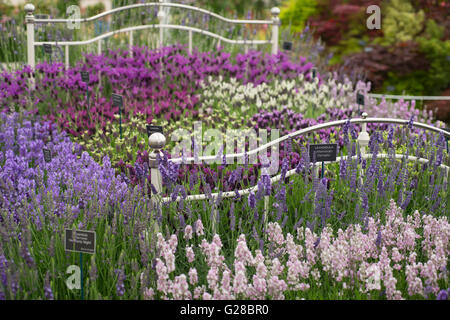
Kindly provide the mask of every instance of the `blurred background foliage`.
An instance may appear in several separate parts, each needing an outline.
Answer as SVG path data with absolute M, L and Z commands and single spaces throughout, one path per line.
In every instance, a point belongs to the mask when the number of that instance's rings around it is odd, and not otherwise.
M 89 17 L 94 16 L 105 11 L 106 9 L 103 3 L 100 2 L 94 5 L 88 6 L 86 9 L 86 17 L 87 15 Z
M 275 6 L 281 7 L 282 27 L 280 33 L 280 41 L 292 41 L 291 59 L 298 60 L 302 56 L 318 66 L 321 74 L 337 71 L 340 76 L 347 75 L 353 81 L 361 80 L 370 81 L 374 92 L 401 93 L 416 95 L 438 95 L 450 88 L 450 1 L 433 0 L 248 0 L 180 0 L 172 2 L 184 3 L 207 9 L 227 17 L 246 19 L 271 19 L 270 9 Z M 24 17 L 23 6 L 14 8 L 4 0 L 0 0 L 0 9 L 2 36 L 0 46 L 0 62 L 25 60 L 26 51 L 24 45 L 25 38 L 23 21 Z M 33 0 L 38 13 L 44 13 L 57 17 L 65 17 L 65 7 L 71 4 L 79 4 L 79 0 Z M 366 26 L 367 15 L 366 8 L 375 4 L 381 7 L 381 30 L 368 30 Z M 92 16 L 106 10 L 101 3 L 82 10 L 82 16 Z M 140 2 L 143 0 L 112 0 L 112 8 Z M 13 17 L 18 23 L 11 23 Z
M 283 2 L 281 9 L 280 18 L 283 26 L 289 26 L 291 31 L 294 33 L 298 33 L 302 31 L 305 27 L 306 22 L 310 16 L 318 12 L 318 4 L 316 0 L 288 0 Z

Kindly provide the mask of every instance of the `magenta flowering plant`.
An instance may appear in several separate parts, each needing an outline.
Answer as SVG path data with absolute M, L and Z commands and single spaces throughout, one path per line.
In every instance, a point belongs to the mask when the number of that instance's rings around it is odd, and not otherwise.
M 27 78 L 32 75 L 28 66 L 13 75 L 5 72 L 2 75 L 5 80 L 0 87 L 0 104 L 3 108 L 16 105 L 21 108 L 28 107 L 37 108 L 40 113 L 47 114 L 48 119 L 57 122 L 59 126 L 73 135 L 78 135 L 86 130 L 93 133 L 98 125 L 102 129 L 107 120 L 112 121 L 119 110 L 111 105 L 110 96 L 112 92 L 124 95 L 124 122 L 128 114 L 135 115 L 138 111 L 147 116 L 149 124 L 153 119 L 179 120 L 183 117 L 197 117 L 197 110 L 199 84 L 205 77 L 222 75 L 225 79 L 233 77 L 245 83 L 249 82 L 257 84 L 270 81 L 276 77 L 288 79 L 294 78 L 301 74 L 307 75 L 312 65 L 303 61 L 299 63 L 290 62 L 287 56 L 282 53 L 273 56 L 254 51 L 236 56 L 235 61 L 230 55 L 222 51 L 188 54 L 183 46 L 179 45 L 156 51 L 150 50 L 144 47 L 134 47 L 133 57 L 129 57 L 128 52 L 122 50 L 110 51 L 108 55 L 85 55 L 85 62 L 80 62 L 65 72 L 63 64 L 57 63 L 50 65 L 46 63 L 38 64 L 34 73 L 36 80 L 36 89 L 32 94 L 27 88 Z M 81 80 L 80 71 L 90 72 L 90 82 L 87 87 Z M 89 104 L 86 98 L 86 89 L 90 92 Z M 26 99 L 30 93 L 32 99 Z

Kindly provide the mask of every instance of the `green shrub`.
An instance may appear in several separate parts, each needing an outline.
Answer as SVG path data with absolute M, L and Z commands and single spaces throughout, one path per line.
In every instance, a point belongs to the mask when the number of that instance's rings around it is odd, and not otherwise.
M 305 25 L 305 23 L 310 16 L 318 12 L 317 5 L 317 1 L 311 0 L 287 0 L 281 9 L 280 18 L 283 26 L 289 26 L 292 33 L 301 32 Z
M 383 86 L 380 92 L 384 92 L 392 94 L 405 94 L 424 95 L 428 95 L 430 91 L 428 84 L 429 76 L 426 71 L 420 70 L 422 71 L 417 71 L 401 76 L 390 71 L 385 81 L 383 82 Z
M 385 44 L 391 45 L 395 43 L 409 41 L 414 39 L 414 37 L 422 31 L 425 18 L 425 13 L 421 10 L 417 13 L 415 12 L 413 7 L 408 0 L 391 0 L 387 5 L 383 12 L 385 17 L 382 23 L 382 29 L 385 36 L 384 39 Z
M 429 19 L 428 21 L 427 19 L 424 35 L 427 39 L 442 39 L 442 38 L 444 34 L 444 26 L 439 26 L 433 19 Z
M 426 56 L 430 60 L 431 66 L 427 73 L 428 77 L 426 85 L 433 94 L 437 94 L 444 90 L 450 86 L 450 40 L 442 41 L 438 39 L 427 39 L 424 37 L 420 37 L 418 41 L 421 50 Z
M 383 90 L 385 91 L 392 87 L 396 88 L 390 92 L 397 93 L 404 93 L 402 92 L 412 93 L 416 95 L 437 95 L 450 86 L 450 40 L 442 41 L 438 39 L 428 39 L 425 37 L 418 38 L 419 48 L 425 55 L 431 66 L 426 70 L 423 70 L 411 72 L 403 76 L 396 75 L 392 73 L 389 73 L 387 78 L 383 85 Z

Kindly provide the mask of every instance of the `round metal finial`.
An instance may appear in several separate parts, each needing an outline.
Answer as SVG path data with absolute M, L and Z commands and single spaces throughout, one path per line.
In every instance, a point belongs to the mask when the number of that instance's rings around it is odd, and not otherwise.
M 162 133 L 158 132 L 154 132 L 156 133 L 151 134 L 149 138 L 149 147 L 153 149 L 161 149 L 165 146 L 166 142 L 166 138 L 165 137 Z
M 35 6 L 33 4 L 29 3 L 25 5 L 24 8 L 24 9 L 28 15 L 32 14 L 34 12 L 35 8 Z
M 277 7 L 273 7 L 271 10 L 271 12 L 272 16 L 277 17 L 275 16 L 279 16 L 280 12 L 280 9 Z
M 363 119 L 366 119 L 368 116 L 369 115 L 365 112 L 363 112 L 361 116 L 362 116 Z

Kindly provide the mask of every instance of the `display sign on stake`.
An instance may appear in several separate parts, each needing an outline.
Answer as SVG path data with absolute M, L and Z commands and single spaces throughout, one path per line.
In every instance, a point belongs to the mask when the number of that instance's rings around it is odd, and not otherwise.
M 43 44 L 44 52 L 45 54 L 49 54 L 50 58 L 50 64 L 52 64 L 52 46 L 49 44 Z
M 147 125 L 146 128 L 148 136 L 150 137 L 151 134 L 158 132 L 163 133 L 163 127 L 161 126 L 151 125 Z
M 118 107 L 119 107 L 119 110 L 123 108 L 123 96 L 116 94 L 112 93 L 114 94 L 112 94 L 113 106 Z
M 357 96 L 357 104 L 362 105 L 364 105 L 364 95 L 360 93 L 358 93 Z
M 89 82 L 89 72 L 85 71 L 81 71 L 81 77 L 82 81 L 86 83 L 87 85 Z
M 312 78 L 315 79 L 316 77 L 317 69 L 316 68 L 312 68 Z
M 113 93 L 112 95 L 113 105 L 114 106 L 119 108 L 119 117 L 120 135 L 121 140 L 122 138 L 122 126 L 121 115 L 123 107 L 123 96 L 116 94 Z
M 449 145 L 450 137 L 446 136 L 447 146 L 447 153 L 449 153 Z M 446 129 L 442 129 L 450 133 L 450 128 L 444 128 Z
M 50 54 L 51 56 L 52 52 L 52 46 L 49 44 L 43 44 L 44 50 L 44 51 L 46 54 Z
M 283 50 L 291 51 L 292 49 L 292 42 L 286 41 L 284 41 L 283 44 Z
M 309 146 L 309 155 L 311 160 L 316 159 L 314 160 L 318 162 L 329 161 L 331 162 L 336 161 L 337 155 L 337 144 L 312 144 L 310 145 Z
M 83 253 L 95 254 L 95 249 L 96 235 L 95 231 L 65 229 L 65 250 L 68 251 Z
M 44 159 L 46 163 L 51 162 L 52 158 L 51 151 L 48 149 L 44 148 L 43 151 Z
M 79 252 L 80 256 L 80 260 L 81 296 L 81 300 L 85 299 L 84 298 L 83 273 L 83 253 L 95 254 L 96 240 L 96 235 L 95 231 L 65 229 L 65 251 Z
M 324 176 L 324 163 L 325 161 L 329 161 L 331 162 L 336 161 L 337 155 L 337 144 L 311 144 L 313 145 L 309 145 L 309 151 L 310 161 L 322 162 L 322 169 L 321 178 L 325 177 Z
M 89 79 L 89 72 L 85 71 L 81 71 L 81 77 L 82 81 L 86 83 L 87 88 L 86 95 L 88 107 L 89 110 L 89 91 L 88 87 Z
M 364 106 L 364 95 L 360 93 L 358 93 L 357 96 L 356 101 L 357 99 L 358 109 L 358 113 L 361 114 L 361 111 L 360 106 Z

